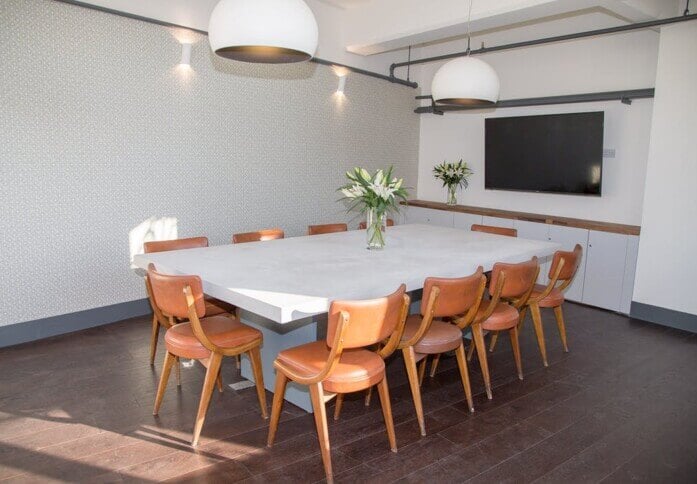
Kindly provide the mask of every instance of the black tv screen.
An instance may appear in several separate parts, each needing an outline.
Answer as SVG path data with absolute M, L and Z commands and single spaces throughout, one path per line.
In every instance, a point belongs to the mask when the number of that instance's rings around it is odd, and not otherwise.
M 604 112 L 588 112 L 582 113 L 496 118 L 486 118 L 485 123 L 485 189 L 491 189 L 591 195 L 599 196 L 601 192 Z

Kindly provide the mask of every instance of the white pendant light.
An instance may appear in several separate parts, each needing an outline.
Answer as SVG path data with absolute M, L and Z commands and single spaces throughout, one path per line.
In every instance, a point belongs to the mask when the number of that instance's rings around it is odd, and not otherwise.
M 437 103 L 446 104 L 463 105 L 492 104 L 498 102 L 500 82 L 497 74 L 492 67 L 483 61 L 473 57 L 466 56 L 449 61 L 438 70 L 433 78 L 431 90 L 433 98 Z
M 468 44 L 466 56 L 454 59 L 441 66 L 434 76 L 431 89 L 433 99 L 436 103 L 456 105 L 484 105 L 493 104 L 498 101 L 500 86 L 499 77 L 493 68 L 485 62 L 470 56 L 470 23 L 472 2 L 470 1 L 467 30 Z
M 264 63 L 286 63 L 306 61 L 313 57 L 316 51 L 318 42 L 318 26 L 313 13 L 303 0 L 220 0 L 212 12 L 208 31 L 209 41 L 212 49 L 216 54 L 226 58 L 247 62 Z

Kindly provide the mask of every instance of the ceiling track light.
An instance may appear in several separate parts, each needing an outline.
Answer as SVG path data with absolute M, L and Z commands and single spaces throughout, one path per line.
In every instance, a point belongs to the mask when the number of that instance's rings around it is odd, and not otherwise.
M 314 56 L 318 43 L 318 26 L 312 11 L 303 0 L 220 0 L 213 10 L 210 19 L 208 32 L 209 40 L 213 52 L 222 57 L 235 60 L 254 63 L 290 63 L 306 61 Z

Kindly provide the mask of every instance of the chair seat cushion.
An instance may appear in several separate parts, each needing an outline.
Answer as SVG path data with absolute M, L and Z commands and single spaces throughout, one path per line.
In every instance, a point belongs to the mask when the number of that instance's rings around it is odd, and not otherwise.
M 212 316 L 200 320 L 204 332 L 214 344 L 223 348 L 232 348 L 248 344 L 256 340 L 262 341 L 262 333 L 256 329 L 245 325 L 235 318 L 228 316 Z M 170 353 L 180 357 L 196 359 L 206 358 L 210 355 L 210 351 L 206 349 L 194 334 L 190 322 L 176 324 L 168 329 L 165 336 L 166 347 Z
M 564 301 L 564 295 L 562 291 L 555 287 L 549 294 L 537 304 L 541 307 L 546 307 L 548 308 L 560 306 Z M 533 300 L 537 299 L 545 290 L 547 286 L 536 284 L 531 294 L 530 299 Z
M 206 296 L 204 300 L 205 306 L 205 316 L 208 317 L 219 315 L 227 313 L 233 314 L 235 310 L 235 306 L 220 300 L 207 296 Z
M 504 330 L 512 328 L 518 324 L 519 316 L 518 310 L 508 304 L 499 301 L 492 314 L 485 320 L 481 322 L 481 327 L 486 330 L 494 330 L 492 331 Z M 479 309 L 475 320 L 479 322 L 484 315 L 488 307 L 488 301 L 484 301 Z
M 385 366 L 381 357 L 375 353 L 364 349 L 348 349 L 343 351 L 338 364 L 323 382 L 323 387 L 327 392 L 342 393 L 349 393 L 368 388 L 381 381 L 384 375 Z M 281 351 L 277 357 L 277 361 L 304 377 L 310 377 L 315 375 L 323 369 L 330 354 L 330 350 L 325 341 L 316 341 Z
M 456 349 L 462 343 L 462 333 L 460 329 L 453 324 L 441 321 L 433 320 L 428 330 L 414 346 L 414 352 L 424 354 L 438 354 Z M 417 332 L 422 322 L 422 316 L 418 314 L 414 314 L 409 316 L 406 322 L 404 332 L 402 337 L 402 341 L 407 341 L 413 337 Z

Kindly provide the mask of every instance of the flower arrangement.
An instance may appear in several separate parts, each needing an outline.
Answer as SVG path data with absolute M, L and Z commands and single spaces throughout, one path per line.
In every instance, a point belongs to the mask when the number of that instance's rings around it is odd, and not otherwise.
M 434 177 L 442 182 L 444 187 L 448 187 L 448 204 L 453 205 L 457 204 L 456 194 L 457 188 L 467 188 L 469 183 L 469 177 L 474 173 L 462 159 L 457 162 L 444 162 L 434 167 L 433 170 Z
M 351 201 L 348 211 L 359 209 L 366 214 L 366 220 L 368 244 L 368 249 L 376 249 L 383 248 L 385 243 L 386 214 L 391 211 L 398 212 L 400 201 L 407 201 L 408 191 L 403 185 L 403 179 L 393 178 L 393 166 L 385 171 L 381 169 L 372 174 L 365 169 L 357 167 L 345 174 L 349 182 L 338 190 L 344 195 L 343 199 Z

